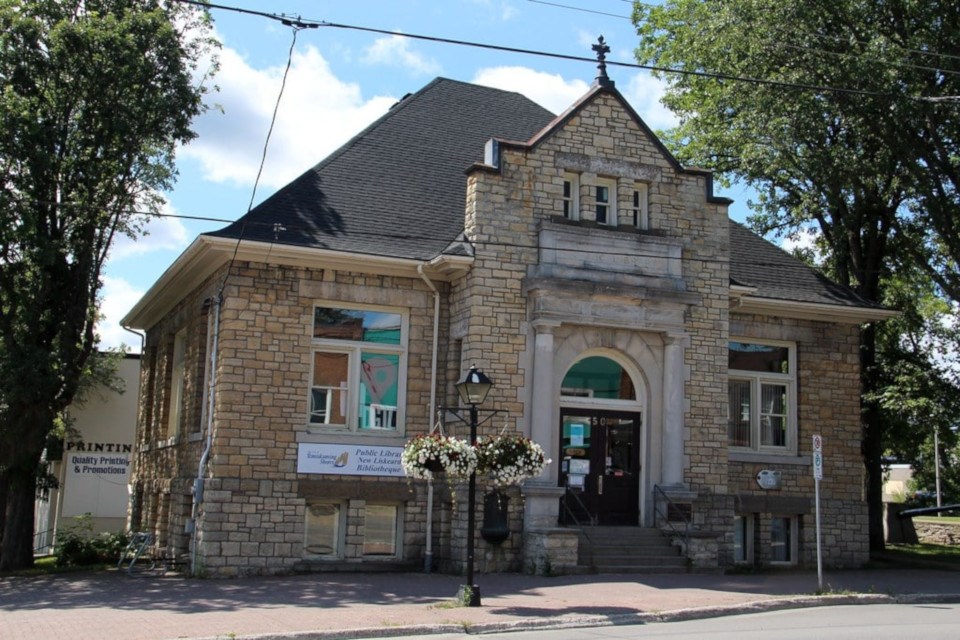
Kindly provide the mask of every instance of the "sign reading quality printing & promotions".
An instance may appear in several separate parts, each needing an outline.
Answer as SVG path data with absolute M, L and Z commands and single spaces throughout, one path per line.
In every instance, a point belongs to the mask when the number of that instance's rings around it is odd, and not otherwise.
M 126 517 L 131 453 L 119 451 L 95 451 L 92 446 L 89 450 L 71 450 L 64 455 L 65 471 L 63 516 L 72 517 L 89 513 L 94 517 Z
M 404 477 L 401 463 L 402 447 L 370 445 L 323 444 L 313 443 L 299 443 L 297 473 L 317 474 Z

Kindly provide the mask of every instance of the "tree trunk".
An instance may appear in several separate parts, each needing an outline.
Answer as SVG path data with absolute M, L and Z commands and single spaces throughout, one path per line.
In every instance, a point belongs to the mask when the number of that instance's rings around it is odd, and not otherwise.
M 2 553 L 6 515 L 6 511 L 8 479 L 6 473 L 0 473 L 0 555 Z
M 0 484 L 5 485 L 7 491 L 2 536 L 2 548 L 0 548 L 0 571 L 7 571 L 28 568 L 33 565 L 34 522 L 36 487 L 36 473 L 4 474 L 5 478 Z

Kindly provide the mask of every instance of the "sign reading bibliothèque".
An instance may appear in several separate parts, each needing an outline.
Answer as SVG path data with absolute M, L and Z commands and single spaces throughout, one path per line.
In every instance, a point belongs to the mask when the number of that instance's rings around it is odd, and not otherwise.
M 402 447 L 393 446 L 299 443 L 297 473 L 399 477 L 404 476 L 401 461 Z

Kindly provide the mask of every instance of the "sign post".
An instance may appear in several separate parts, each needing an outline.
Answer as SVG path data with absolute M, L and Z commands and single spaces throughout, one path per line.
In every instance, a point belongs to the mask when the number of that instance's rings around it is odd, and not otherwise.
M 819 591 L 823 592 L 823 583 L 821 539 L 820 498 L 820 482 L 823 477 L 823 463 L 822 438 L 818 433 L 813 436 L 813 474 L 815 482 L 815 509 L 816 531 L 817 566 L 818 578 L 818 585 Z

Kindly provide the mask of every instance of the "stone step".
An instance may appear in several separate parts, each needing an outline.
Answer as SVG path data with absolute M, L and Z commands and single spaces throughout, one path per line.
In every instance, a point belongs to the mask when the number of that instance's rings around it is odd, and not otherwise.
M 589 527 L 580 529 L 579 565 L 593 572 L 602 573 L 679 573 L 687 571 L 687 560 L 681 555 L 679 547 L 674 546 L 658 529 L 634 527 Z

